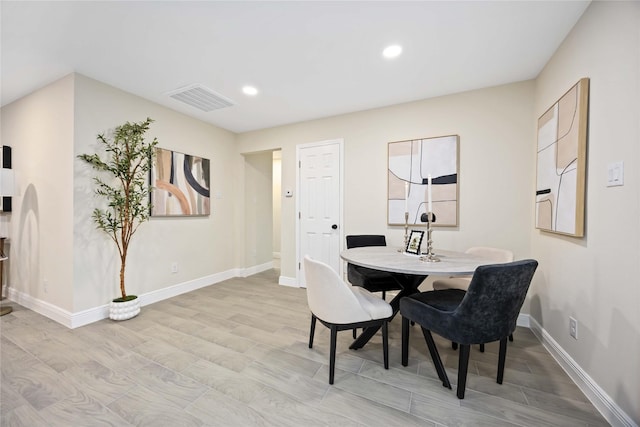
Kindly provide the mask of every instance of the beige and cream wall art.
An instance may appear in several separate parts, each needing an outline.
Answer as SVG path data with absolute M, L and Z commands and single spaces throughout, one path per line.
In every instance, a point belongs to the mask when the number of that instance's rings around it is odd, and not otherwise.
M 435 226 L 458 226 L 458 169 L 459 135 L 454 135 L 394 142 L 388 143 L 388 224 L 393 225 L 405 225 L 405 212 L 409 212 L 408 225 L 425 225 L 420 220 L 422 214 L 426 212 L 428 201 L 428 179 L 431 175 L 432 189 L 432 210 L 436 217 Z
M 538 119 L 537 160 L 536 213 L 535 217 L 536 229 L 579 237 L 584 236 L 585 186 L 587 143 L 589 78 L 583 78 L 577 83 Z
M 151 173 L 151 184 L 153 188 L 151 192 L 151 216 L 204 216 L 210 214 L 210 163 L 209 159 L 177 152 L 157 147 Z

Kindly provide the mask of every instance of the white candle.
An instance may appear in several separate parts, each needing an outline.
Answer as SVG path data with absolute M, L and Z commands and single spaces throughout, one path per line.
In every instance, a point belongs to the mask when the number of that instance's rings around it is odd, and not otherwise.
M 405 183 L 405 212 L 408 212 L 408 204 L 409 188 L 409 184 L 406 180 Z
M 428 213 L 429 213 L 433 212 L 432 199 L 432 178 L 430 174 L 428 176 L 427 190 L 428 200 Z

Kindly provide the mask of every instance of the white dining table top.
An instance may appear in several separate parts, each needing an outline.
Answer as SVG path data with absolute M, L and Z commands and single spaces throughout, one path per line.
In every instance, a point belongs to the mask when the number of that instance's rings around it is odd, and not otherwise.
M 433 249 L 434 254 L 439 258 L 441 262 L 429 262 L 421 260 L 420 256 L 401 252 L 397 248 L 388 246 L 369 246 L 343 250 L 340 255 L 342 259 L 352 264 L 384 271 L 416 275 L 457 276 L 472 275 L 477 267 L 481 265 L 493 264 L 496 262 L 489 259 L 461 252 Z

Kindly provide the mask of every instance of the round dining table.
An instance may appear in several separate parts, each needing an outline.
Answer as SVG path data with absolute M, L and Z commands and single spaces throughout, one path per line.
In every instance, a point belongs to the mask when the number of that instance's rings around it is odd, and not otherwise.
M 343 250 L 340 255 L 342 259 L 352 264 L 379 270 L 397 273 L 417 275 L 463 276 L 472 275 L 478 266 L 491 263 L 489 259 L 466 253 L 444 250 L 434 250 L 434 255 L 438 258 L 439 262 L 426 261 L 424 255 L 416 255 L 404 252 L 389 246 L 368 246 Z
M 399 310 L 400 298 L 419 292 L 418 287 L 429 275 L 446 276 L 459 276 L 472 275 L 478 266 L 496 263 L 493 260 L 465 253 L 437 249 L 433 251 L 439 262 L 427 262 L 425 255 L 416 255 L 404 252 L 390 246 L 367 246 L 347 249 L 341 252 L 340 257 L 345 261 L 352 264 L 372 269 L 394 273 L 395 278 L 402 288 L 389 303 L 393 310 L 392 319 Z M 368 327 L 361 333 L 351 345 L 351 349 L 361 349 L 381 327 Z

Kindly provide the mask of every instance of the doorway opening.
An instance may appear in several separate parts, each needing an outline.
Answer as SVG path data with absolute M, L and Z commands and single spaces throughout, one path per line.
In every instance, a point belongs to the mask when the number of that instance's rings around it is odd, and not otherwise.
M 248 153 L 244 155 L 245 161 L 245 189 L 244 193 L 245 217 L 245 275 L 250 275 L 272 269 L 280 270 L 281 224 L 281 149 L 276 149 L 262 152 Z
M 273 268 L 280 271 L 281 263 L 281 228 L 282 182 L 282 154 L 281 150 L 274 150 L 272 153 L 272 194 L 273 202 L 272 206 L 273 218 L 273 238 L 272 242 L 273 254 Z

